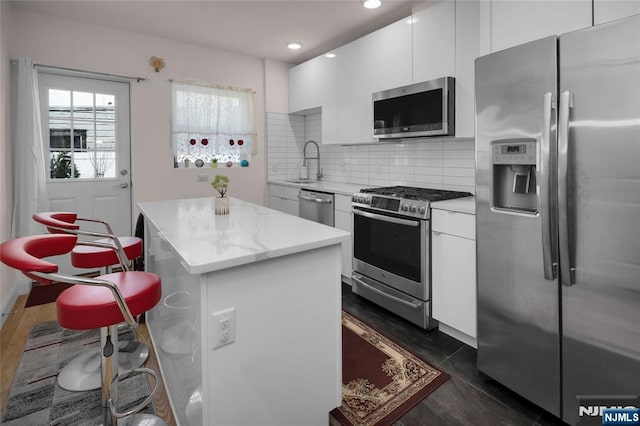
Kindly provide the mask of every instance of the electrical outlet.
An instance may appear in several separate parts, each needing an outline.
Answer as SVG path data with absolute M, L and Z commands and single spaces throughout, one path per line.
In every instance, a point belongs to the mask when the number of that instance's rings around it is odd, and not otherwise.
M 197 175 L 197 182 L 209 182 L 209 175 Z
M 231 343 L 235 341 L 235 308 L 230 308 L 225 310 L 212 313 L 212 321 L 213 343 L 212 349 L 215 349 L 221 346 Z

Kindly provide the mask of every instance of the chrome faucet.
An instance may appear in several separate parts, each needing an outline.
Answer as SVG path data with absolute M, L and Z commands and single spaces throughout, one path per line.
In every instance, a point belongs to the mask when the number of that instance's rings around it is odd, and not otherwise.
M 320 163 L 320 152 L 318 144 L 315 141 L 311 140 L 307 142 L 306 142 L 303 149 L 303 161 L 302 165 L 305 166 L 307 165 L 307 160 L 309 160 L 313 159 L 317 160 L 317 181 L 321 181 L 323 175 Z M 317 152 L 317 156 L 315 157 L 307 157 L 306 151 L 307 147 L 310 144 L 314 144 L 316 147 Z

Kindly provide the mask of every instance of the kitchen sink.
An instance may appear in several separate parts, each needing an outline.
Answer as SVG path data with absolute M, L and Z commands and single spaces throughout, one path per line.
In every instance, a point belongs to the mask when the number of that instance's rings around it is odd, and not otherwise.
M 317 182 L 317 181 L 313 179 L 303 178 L 299 178 L 297 179 L 288 179 L 284 180 L 284 182 L 298 184 L 302 184 L 313 183 Z

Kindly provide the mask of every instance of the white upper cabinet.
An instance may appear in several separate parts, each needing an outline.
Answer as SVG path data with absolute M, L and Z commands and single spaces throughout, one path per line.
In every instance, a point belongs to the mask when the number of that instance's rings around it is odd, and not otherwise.
M 486 16 L 489 10 L 489 0 L 465 0 L 456 3 L 455 14 L 455 86 L 456 94 L 455 109 L 456 113 L 455 132 L 456 137 L 475 137 L 475 58 L 489 53 L 490 33 Z
M 380 63 L 378 42 L 380 33 L 377 31 L 341 47 L 337 51 L 337 57 L 338 93 L 337 97 L 338 101 L 338 140 L 343 144 L 373 143 L 373 113 L 372 94 L 379 90 L 379 69 Z
M 290 69 L 288 73 L 288 93 L 289 97 L 288 102 L 290 113 L 296 112 L 320 106 L 320 97 L 321 93 L 320 88 L 323 79 L 322 70 L 322 56 L 310 60 Z
M 289 69 L 288 73 L 289 105 L 289 112 L 292 113 L 319 107 L 331 99 L 336 91 L 336 80 L 337 76 L 336 71 L 335 58 L 329 58 L 324 55 L 322 55 Z
M 640 14 L 640 0 L 594 0 L 593 6 L 594 22 L 596 25 L 602 23 L 638 14 Z
M 337 81 L 337 59 L 322 55 L 288 70 L 288 108 L 290 113 L 297 113 L 312 109 L 322 108 L 322 133 L 321 142 L 326 143 L 337 143 L 337 92 L 338 88 Z
M 491 50 L 494 52 L 548 36 L 560 34 L 591 26 L 592 20 L 592 7 L 591 0 L 559 0 L 542 2 L 538 0 L 491 0 Z
M 385 90 L 407 85 L 412 83 L 412 17 L 408 17 L 383 28 L 379 31 L 379 49 L 380 53 L 379 82 L 379 90 Z
M 454 0 L 446 0 L 435 3 L 429 2 L 425 8 L 413 12 L 413 30 L 413 81 L 418 82 L 455 75 L 455 22 L 456 16 L 455 9 L 456 5 Z

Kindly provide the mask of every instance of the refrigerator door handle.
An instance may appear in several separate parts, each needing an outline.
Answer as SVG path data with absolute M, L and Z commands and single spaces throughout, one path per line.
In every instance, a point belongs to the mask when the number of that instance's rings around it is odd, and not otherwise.
M 552 280 L 557 277 L 558 255 L 552 232 L 553 222 L 552 212 L 551 179 L 551 169 L 553 157 L 552 150 L 553 143 L 552 122 L 552 115 L 555 108 L 553 96 L 552 92 L 546 92 L 543 97 L 542 128 L 540 144 L 540 155 L 538 168 L 539 172 L 539 189 L 538 194 L 539 200 L 542 235 L 542 240 L 544 276 L 546 280 Z
M 562 285 L 569 286 L 575 284 L 575 269 L 572 263 L 572 256 L 570 244 L 568 210 L 568 156 L 570 111 L 573 106 L 573 96 L 570 92 L 565 90 L 560 94 L 558 126 L 558 216 L 558 220 L 560 263 L 560 272 Z

